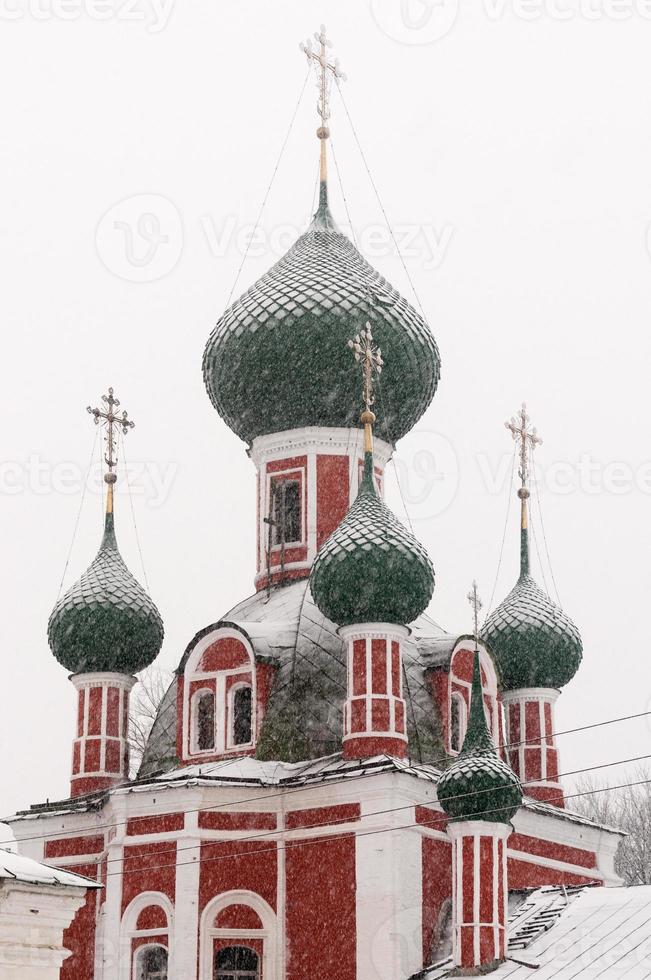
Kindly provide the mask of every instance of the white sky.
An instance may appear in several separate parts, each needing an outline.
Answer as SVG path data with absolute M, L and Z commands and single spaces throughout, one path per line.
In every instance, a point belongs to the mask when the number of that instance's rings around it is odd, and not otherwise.
M 0 0 L 0 76 L 4 93 L 0 137 L 3 358 L 0 363 L 3 419 L 0 480 L 3 675 L 0 813 L 67 793 L 74 719 L 74 691 L 47 646 L 46 627 L 71 541 L 94 430 L 85 410 L 111 383 L 138 426 L 128 437 L 128 458 L 146 463 L 148 478 L 132 473 L 135 508 L 150 588 L 166 623 L 161 665 L 174 667 L 191 637 L 251 591 L 254 571 L 254 472 L 243 446 L 218 418 L 204 391 L 200 368 L 204 342 L 226 303 L 241 261 L 241 238 L 256 218 L 307 69 L 297 45 L 325 20 L 348 78 L 344 93 L 387 213 L 407 251 L 406 263 L 441 349 L 444 374 L 436 399 L 415 432 L 399 444 L 398 463 L 408 508 L 438 572 L 431 614 L 453 632 L 469 629 L 468 589 L 475 576 L 488 606 L 504 527 L 511 442 L 502 424 L 525 398 L 545 441 L 538 453 L 546 529 L 558 591 L 585 638 L 584 667 L 558 702 L 559 729 L 651 709 L 646 631 L 649 587 L 651 460 L 649 421 L 651 154 L 650 20 L 640 0 L 528 3 L 483 1 L 456 12 L 449 0 L 431 8 L 410 2 L 255 3 L 250 0 L 166 0 L 162 12 L 148 0 L 133 6 L 78 0 Z M 243 267 L 238 293 L 261 274 L 306 221 L 316 176 L 315 93 L 310 82 L 264 213 L 262 245 Z M 382 234 L 382 218 L 338 98 L 333 99 L 332 132 L 352 221 L 373 264 L 412 299 L 403 268 Z M 563 771 L 651 752 L 651 724 L 641 721 L 560 739 Z M 87 493 L 66 581 L 67 588 L 93 558 L 101 535 L 100 497 Z M 125 488 L 116 503 L 119 544 L 133 572 L 141 572 Z M 517 578 L 517 519 L 513 503 L 496 602 Z M 145 217 L 128 258 L 125 235 L 145 213 L 153 214 L 166 241 L 154 248 L 156 227 Z M 347 217 L 335 182 L 332 210 L 343 225 Z M 400 514 L 402 506 L 392 475 L 388 499 Z M 618 781 L 626 769 L 605 770 Z

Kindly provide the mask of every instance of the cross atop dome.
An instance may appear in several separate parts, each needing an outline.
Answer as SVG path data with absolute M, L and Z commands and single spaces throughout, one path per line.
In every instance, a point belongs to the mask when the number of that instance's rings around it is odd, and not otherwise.
M 472 586 L 467 596 L 467 598 L 471 605 L 473 610 L 473 622 L 475 646 L 478 644 L 479 630 L 479 613 L 483 604 L 479 596 L 477 582 L 473 580 Z
M 377 419 L 371 408 L 374 403 L 373 380 L 380 375 L 384 364 L 380 348 L 374 344 L 370 323 L 367 321 L 366 325 L 354 339 L 347 342 L 348 347 L 353 351 L 355 361 L 362 364 L 363 384 L 363 399 L 365 408 L 360 418 L 365 428 L 365 452 L 372 452 L 372 444 L 371 427 Z
M 316 134 L 320 142 L 320 182 L 323 189 L 327 179 L 326 141 L 330 135 L 328 124 L 330 116 L 330 107 L 329 100 L 333 80 L 337 82 L 346 80 L 346 76 L 340 69 L 338 60 L 328 61 L 327 51 L 332 47 L 332 43 L 326 34 L 326 27 L 322 24 L 319 31 L 314 33 L 315 49 L 311 38 L 300 44 L 300 50 L 306 55 L 309 65 L 315 68 L 317 85 L 319 96 L 317 104 L 317 111 L 321 123 Z
M 103 424 L 106 429 L 106 439 L 107 449 L 104 458 L 108 468 L 108 472 L 104 474 L 104 480 L 108 485 L 107 512 L 112 512 L 113 506 L 113 486 L 118 478 L 113 471 L 117 464 L 114 427 L 120 427 L 124 436 L 135 427 L 135 422 L 127 418 L 128 414 L 124 409 L 120 414 L 114 410 L 120 407 L 120 400 L 114 397 L 114 389 L 109 386 L 108 395 L 102 395 L 102 401 L 106 404 L 106 409 L 87 407 L 87 412 L 94 416 L 95 425 Z
M 538 434 L 536 427 L 529 427 L 530 418 L 526 411 L 526 403 L 523 402 L 519 413 L 509 421 L 505 422 L 505 426 L 511 433 L 514 441 L 520 441 L 519 453 L 520 457 L 519 475 L 522 484 L 522 488 L 526 488 L 529 472 L 528 454 L 544 441 Z

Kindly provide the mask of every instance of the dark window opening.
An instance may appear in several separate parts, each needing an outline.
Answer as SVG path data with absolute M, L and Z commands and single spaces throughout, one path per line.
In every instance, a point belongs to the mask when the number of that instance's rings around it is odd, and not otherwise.
M 252 691 L 251 687 L 241 687 L 236 689 L 233 698 L 233 744 L 237 745 L 241 745 L 250 743 L 252 739 Z
M 206 750 L 215 748 L 215 700 L 212 692 L 206 691 L 198 696 L 196 703 L 196 716 L 197 746 L 198 750 Z
M 301 502 L 300 481 L 296 479 L 272 481 L 271 487 L 272 503 L 271 510 L 272 522 L 272 544 L 275 546 L 302 541 Z
M 136 980 L 167 980 L 168 976 L 168 952 L 164 947 L 158 946 L 151 946 L 143 948 L 138 952 L 136 960 Z
M 259 980 L 259 957 L 251 948 L 234 946 L 219 950 L 215 956 L 214 980 Z
M 460 695 L 454 694 L 451 699 L 450 712 L 450 749 L 455 752 L 461 751 L 462 731 L 462 707 Z

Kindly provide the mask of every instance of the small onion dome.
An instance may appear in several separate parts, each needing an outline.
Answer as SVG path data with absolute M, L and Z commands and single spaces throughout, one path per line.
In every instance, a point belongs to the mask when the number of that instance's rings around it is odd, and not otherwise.
M 515 690 L 523 688 L 550 688 L 559 689 L 570 681 L 577 671 L 582 659 L 582 641 L 576 625 L 549 597 L 538 585 L 529 573 L 527 529 L 522 529 L 521 573 L 516 585 L 485 622 L 482 631 L 482 637 L 488 646 L 500 672 L 502 689 Z
M 372 622 L 387 622 L 406 625 L 422 614 L 431 599 L 434 587 L 434 570 L 425 549 L 406 529 L 378 496 L 373 478 L 373 453 L 366 451 L 363 479 L 357 496 L 347 515 L 321 548 L 315 559 L 311 574 L 311 588 L 316 604 L 324 615 L 339 626 Z
M 97 557 L 75 585 L 57 603 L 48 622 L 48 641 L 54 656 L 65 668 L 74 673 L 101 672 L 136 673 L 152 663 L 161 648 L 164 633 L 162 620 L 156 606 L 128 569 L 119 552 L 115 535 L 113 513 L 107 513 L 103 539 Z
M 425 320 L 360 254 L 351 241 L 337 229 L 328 209 L 324 184 L 319 207 L 307 231 L 299 237 L 290 250 L 259 280 L 223 313 L 209 338 L 203 356 L 203 377 L 212 404 L 229 427 L 244 441 L 251 443 L 257 436 L 306 426 L 353 427 L 357 422 L 349 394 L 359 382 L 346 348 L 346 340 L 367 323 L 382 335 L 387 364 L 382 387 L 382 416 L 376 432 L 391 445 L 414 426 L 433 399 L 440 375 L 439 350 Z
M 452 821 L 473 820 L 484 820 L 495 823 L 509 823 L 522 803 L 523 792 L 520 781 L 509 765 L 498 756 L 487 726 L 483 702 L 479 653 L 475 650 L 475 658 L 470 710 L 468 725 L 461 753 L 442 774 L 437 785 L 438 799 L 444 811 Z

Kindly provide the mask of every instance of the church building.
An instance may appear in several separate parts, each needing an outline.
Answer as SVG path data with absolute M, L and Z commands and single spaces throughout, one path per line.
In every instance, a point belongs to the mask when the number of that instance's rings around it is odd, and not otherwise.
M 129 571 L 119 552 L 120 495 L 116 493 L 116 435 L 133 427 L 112 389 L 91 413 L 107 438 L 106 513 L 99 551 L 85 573 L 55 605 L 48 624 L 49 647 L 77 690 L 76 718 L 68 719 L 72 740 L 70 783 L 59 801 L 36 804 L 8 819 L 23 855 L 96 882 L 64 936 L 63 980 L 403 980 L 509 968 L 546 921 L 621 885 L 613 866 L 620 834 L 573 812 L 563 793 L 555 720 L 556 700 L 582 664 L 582 644 L 578 628 L 534 580 L 529 563 L 529 468 L 538 437 L 524 409 L 508 424 L 519 451 L 520 570 L 512 590 L 481 625 L 476 587 L 470 591 L 474 627 L 462 635 L 447 631 L 426 613 L 435 590 L 434 561 L 383 501 L 385 470 L 398 441 L 414 427 L 435 397 L 441 371 L 439 349 L 425 318 L 378 273 L 337 226 L 328 203 L 329 89 L 343 79 L 322 27 L 305 53 L 316 68 L 319 87 L 320 178 L 318 208 L 306 230 L 284 256 L 223 313 L 204 347 L 203 378 L 212 407 L 245 446 L 255 471 L 257 536 L 252 593 L 228 611 L 220 607 L 179 653 L 175 677 L 160 706 L 137 777 L 130 779 L 128 741 L 130 695 L 138 673 L 155 661 L 163 640 L 163 619 L 153 600 Z M 459 567 L 459 588 L 467 592 L 473 569 Z

